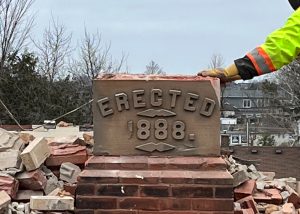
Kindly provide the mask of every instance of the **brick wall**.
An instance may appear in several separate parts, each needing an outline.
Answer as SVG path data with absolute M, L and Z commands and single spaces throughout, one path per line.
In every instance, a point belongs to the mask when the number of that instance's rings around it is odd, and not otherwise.
M 133 157 L 127 157 L 93 157 L 87 161 L 86 168 L 81 174 L 78 180 L 78 186 L 76 192 L 76 213 L 134 214 L 150 214 L 154 213 L 175 214 L 233 214 L 233 189 L 232 185 L 233 179 L 226 169 L 225 162 L 220 158 L 179 157 L 169 158 Z
M 272 171 L 276 172 L 276 178 L 293 177 L 300 181 L 300 166 L 299 162 L 300 158 L 300 147 L 231 147 L 234 156 L 245 160 L 251 160 L 257 162 L 256 167 L 261 171 Z

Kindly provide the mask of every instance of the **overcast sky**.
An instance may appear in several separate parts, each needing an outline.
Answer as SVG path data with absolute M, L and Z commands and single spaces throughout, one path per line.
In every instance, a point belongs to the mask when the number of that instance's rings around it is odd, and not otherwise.
M 231 63 L 234 59 L 240 57 L 263 42 L 269 33 L 282 26 L 292 11 L 287 0 L 252 0 L 246 1 L 234 0 L 115 0 L 36 0 L 32 9 L 36 12 L 36 23 L 33 38 L 40 39 L 43 29 L 48 25 L 51 18 L 51 14 L 67 27 L 68 31 L 73 34 L 74 45 L 83 37 L 85 25 L 89 32 L 101 32 L 103 40 L 112 44 L 112 55 L 119 58 L 123 51 L 128 55 L 128 64 L 130 72 L 139 73 L 144 72 L 146 64 L 152 59 L 156 62 L 169 74 L 193 74 L 209 65 L 211 56 L 215 53 L 221 54 L 227 64 Z

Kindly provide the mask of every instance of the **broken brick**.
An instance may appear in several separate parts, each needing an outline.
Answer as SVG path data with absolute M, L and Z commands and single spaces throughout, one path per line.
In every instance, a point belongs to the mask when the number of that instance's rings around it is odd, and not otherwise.
M 254 193 L 253 197 L 256 202 L 258 203 L 262 202 L 260 203 L 274 204 L 278 205 L 282 204 L 283 200 L 282 196 L 280 195 L 280 191 L 277 189 L 266 189 L 262 192 L 258 192 Z
M 239 200 L 245 197 L 252 195 L 253 191 L 254 192 L 256 184 L 256 181 L 254 180 L 249 180 L 245 182 L 234 189 L 234 192 L 235 200 Z
M 70 194 L 75 196 L 76 191 L 77 187 L 77 184 L 64 183 L 64 186 L 63 187 L 65 191 L 70 193 Z
M 292 192 L 290 196 L 288 198 L 288 202 L 293 204 L 297 210 L 298 209 L 300 208 L 300 197 L 296 192 Z
M 88 158 L 86 148 L 85 146 L 73 145 L 63 144 L 65 145 L 57 146 L 50 146 L 51 150 L 51 156 L 46 159 L 45 165 L 48 166 L 59 166 L 63 163 L 65 162 L 69 162 L 75 164 L 84 164 L 87 160 Z
M 45 188 L 47 181 L 46 177 L 44 172 L 39 169 L 29 172 L 25 172 L 18 174 L 16 178 L 19 180 L 20 184 L 20 188 L 21 188 L 29 190 L 42 190 Z
M 17 190 L 18 192 L 19 183 L 14 177 L 7 175 L 0 175 L 0 191 L 3 190 L 9 195 L 13 198 L 17 197 L 16 196 Z
M 242 170 L 239 171 L 232 174 L 233 178 L 233 186 L 236 187 L 248 180 L 249 180 L 248 176 L 246 171 Z
M 4 190 L 0 191 L 0 211 L 3 209 L 7 208 L 11 200 L 10 196 L 4 191 L 2 191 Z
M 81 171 L 81 169 L 77 166 L 71 163 L 67 162 L 68 163 L 63 163 L 60 168 L 60 179 L 69 183 L 75 183 L 77 182 L 77 178 Z
M 240 204 L 242 209 L 247 209 L 251 208 L 255 214 L 259 213 L 258 208 L 257 210 L 256 204 L 252 196 L 248 196 L 244 198 L 237 201 L 236 202 Z
M 50 150 L 48 146 L 47 141 L 45 138 L 36 138 L 35 140 L 30 143 L 20 155 L 24 165 L 25 165 L 27 171 L 31 171 L 36 169 L 40 167 L 44 162 L 46 159 L 46 158 L 50 156 Z

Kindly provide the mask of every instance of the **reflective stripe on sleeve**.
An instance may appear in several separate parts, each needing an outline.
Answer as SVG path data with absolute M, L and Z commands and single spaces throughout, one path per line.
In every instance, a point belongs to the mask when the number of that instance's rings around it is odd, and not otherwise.
M 260 47 L 257 48 L 247 54 L 247 56 L 252 62 L 254 66 L 257 71 L 258 75 L 262 75 L 265 74 L 270 73 L 276 70 L 276 69 L 267 53 Z

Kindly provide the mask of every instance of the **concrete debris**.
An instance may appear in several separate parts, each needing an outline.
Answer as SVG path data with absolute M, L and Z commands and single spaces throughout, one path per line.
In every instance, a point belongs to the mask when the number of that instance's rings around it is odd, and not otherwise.
M 69 123 L 62 121 L 61 121 L 56 125 L 59 127 L 66 127 L 73 126 L 73 123 Z
M 8 150 L 10 151 L 5 151 L 1 152 L 0 159 L 0 170 L 5 170 L 10 168 L 14 168 L 19 169 L 21 165 L 20 152 L 21 151 L 15 150 Z
M 2 191 L 4 190 L 0 191 L 0 212 L 1 210 L 5 210 L 7 209 L 9 204 L 10 204 L 11 200 L 10 196 L 4 191 Z
M 46 158 L 50 156 L 50 148 L 48 147 L 47 140 L 44 138 L 37 138 L 29 144 L 24 150 L 21 154 L 21 158 L 25 166 L 27 171 L 31 171 L 36 169 L 40 167 L 44 162 L 46 159 Z
M 32 196 L 30 200 L 30 209 L 34 210 L 45 211 L 61 211 L 70 210 L 70 211 L 74 210 L 74 198 L 69 196 L 59 197 L 61 196 Z
M 9 132 L 0 128 L 0 213 L 11 214 L 68 213 L 74 210 L 74 203 L 75 191 L 77 187 L 77 177 L 88 158 L 88 154 L 92 151 L 94 143 L 92 132 L 83 133 L 82 137 L 77 135 L 64 136 L 62 135 L 54 135 L 50 136 L 42 134 L 35 136 L 28 132 L 17 133 Z M 72 124 L 62 122 L 57 125 L 63 127 L 72 126 Z
M 81 171 L 81 169 L 77 166 L 71 163 L 67 162 L 68 163 L 63 163 L 60 168 L 60 179 L 69 183 L 73 183 L 72 184 L 77 182 L 77 178 Z
M 298 214 L 300 208 L 299 183 L 295 178 L 286 178 L 274 179 L 276 175 L 274 172 L 262 172 L 258 171 L 255 165 L 248 166 L 239 163 L 231 156 L 225 159 L 228 165 L 228 169 L 234 178 L 235 214 L 241 213 L 254 213 L 277 214 Z

